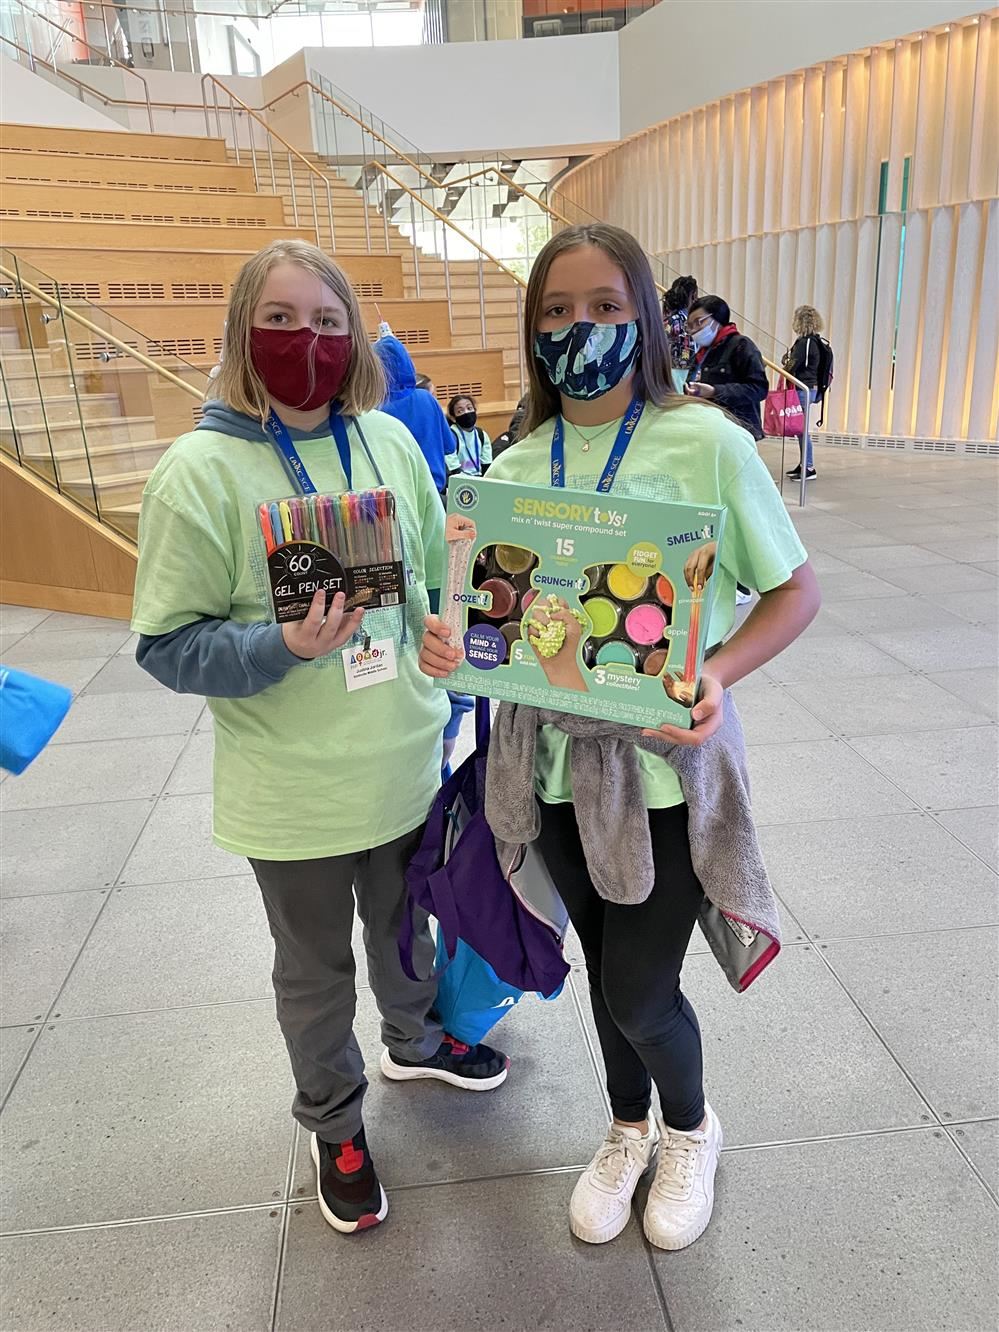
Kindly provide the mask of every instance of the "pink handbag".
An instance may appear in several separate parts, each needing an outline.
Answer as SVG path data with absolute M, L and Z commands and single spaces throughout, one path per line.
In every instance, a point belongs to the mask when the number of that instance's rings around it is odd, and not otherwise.
M 765 405 L 763 419 L 764 432 L 767 436 L 774 437 L 796 436 L 800 438 L 804 429 L 804 418 L 797 390 L 782 380 L 782 386 L 768 393 Z

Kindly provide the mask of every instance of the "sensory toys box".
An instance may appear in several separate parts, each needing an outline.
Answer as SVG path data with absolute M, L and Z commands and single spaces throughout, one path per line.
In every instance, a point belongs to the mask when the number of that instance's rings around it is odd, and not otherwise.
M 448 576 L 441 614 L 466 654 L 457 671 L 439 685 L 480 695 L 641 726 L 689 725 L 706 643 L 714 585 L 712 576 L 723 532 L 725 509 L 471 478 L 452 484 L 447 502 Z

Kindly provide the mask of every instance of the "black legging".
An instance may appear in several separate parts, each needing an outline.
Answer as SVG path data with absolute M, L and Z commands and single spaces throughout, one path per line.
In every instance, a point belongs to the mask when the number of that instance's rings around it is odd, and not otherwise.
M 591 1003 L 607 1073 L 607 1084 L 613 1115 L 626 1123 L 644 1121 L 650 1106 L 652 1080 L 657 1085 L 665 1124 L 681 1132 L 698 1128 L 704 1116 L 701 1037 L 695 1013 L 680 989 L 680 970 L 703 895 L 690 860 L 686 805 L 649 811 L 656 882 L 644 904 L 615 905 L 598 896 L 588 874 L 572 805 L 539 803 L 542 817 L 538 844 L 582 944 L 589 980 Z

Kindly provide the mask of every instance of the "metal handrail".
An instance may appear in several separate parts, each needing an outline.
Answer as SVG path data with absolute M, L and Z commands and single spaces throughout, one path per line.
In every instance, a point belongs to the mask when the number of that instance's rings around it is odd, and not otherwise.
M 372 160 L 368 165 L 387 177 L 396 187 L 403 191 L 451 230 L 469 244 L 499 269 L 510 277 L 520 286 L 526 288 L 526 281 L 517 273 L 454 223 L 451 219 L 434 207 L 408 186 L 382 164 Z M 415 246 L 415 235 L 413 241 Z
M 57 23 L 46 15 L 36 10 L 22 0 L 18 0 L 20 8 L 71 38 L 88 49 L 107 59 L 112 66 L 138 79 L 143 86 L 146 109 L 150 132 L 155 132 L 149 89 L 146 79 L 137 71 L 118 61 L 108 52 L 104 53 L 84 38 Z M 51 67 L 61 73 L 53 62 Z M 33 53 L 29 51 L 29 57 L 34 59 Z
M 137 349 L 132 347 L 63 303 L 61 299 L 50 295 L 0 262 L 0 275 L 14 282 L 17 287 L 26 291 L 43 303 L 57 308 L 73 322 L 96 334 L 122 352 L 200 401 L 204 401 L 204 395 L 194 386 L 177 376 Z
M 330 229 L 331 246 L 335 249 L 335 226 L 331 187 L 328 177 L 263 119 L 257 110 L 250 107 L 214 75 L 205 73 L 201 80 L 203 107 L 207 133 L 211 137 L 207 85 L 211 84 L 218 137 L 222 137 L 218 89 L 230 98 L 230 110 L 232 117 L 233 143 L 237 164 L 241 163 L 236 121 L 234 102 L 256 123 L 260 125 L 268 136 L 267 143 L 272 189 L 276 191 L 276 187 L 270 138 L 276 139 L 287 152 L 289 160 L 289 181 L 292 198 L 293 215 L 297 226 L 299 214 L 294 172 L 290 166 L 293 157 L 309 170 L 314 224 L 318 230 L 318 212 L 316 207 L 314 178 L 318 178 L 325 189 Z M 260 188 L 252 129 L 249 134 L 249 147 L 255 184 Z

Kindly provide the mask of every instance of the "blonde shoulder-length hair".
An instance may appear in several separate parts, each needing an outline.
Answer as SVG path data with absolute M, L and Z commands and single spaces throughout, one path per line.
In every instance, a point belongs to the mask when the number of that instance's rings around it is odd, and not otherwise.
M 810 305 L 801 305 L 795 309 L 792 320 L 792 328 L 794 333 L 799 336 L 808 336 L 821 333 L 824 327 L 824 321 L 816 308 Z
M 649 261 L 637 240 L 627 231 L 605 222 L 569 227 L 558 233 L 542 248 L 531 269 L 525 301 L 523 331 L 529 386 L 526 410 L 517 438 L 524 438 L 560 410 L 560 397 L 532 352 L 543 309 L 544 290 L 551 265 L 560 255 L 584 245 L 591 245 L 602 250 L 623 271 L 634 302 L 642 347 L 635 368 L 635 392 L 647 402 L 664 409 L 713 405 L 679 395 L 673 383 L 669 347 L 665 332 L 659 298 Z
M 270 400 L 263 382 L 253 364 L 251 349 L 253 318 L 269 273 L 278 263 L 293 263 L 313 274 L 345 304 L 353 346 L 351 361 L 339 397 L 344 413 L 353 416 L 375 409 L 384 402 L 386 391 L 383 369 L 372 349 L 355 293 L 345 273 L 317 247 L 301 240 L 274 241 L 247 261 L 238 273 L 230 295 L 220 371 L 211 389 L 229 408 L 265 421 L 270 411 Z

